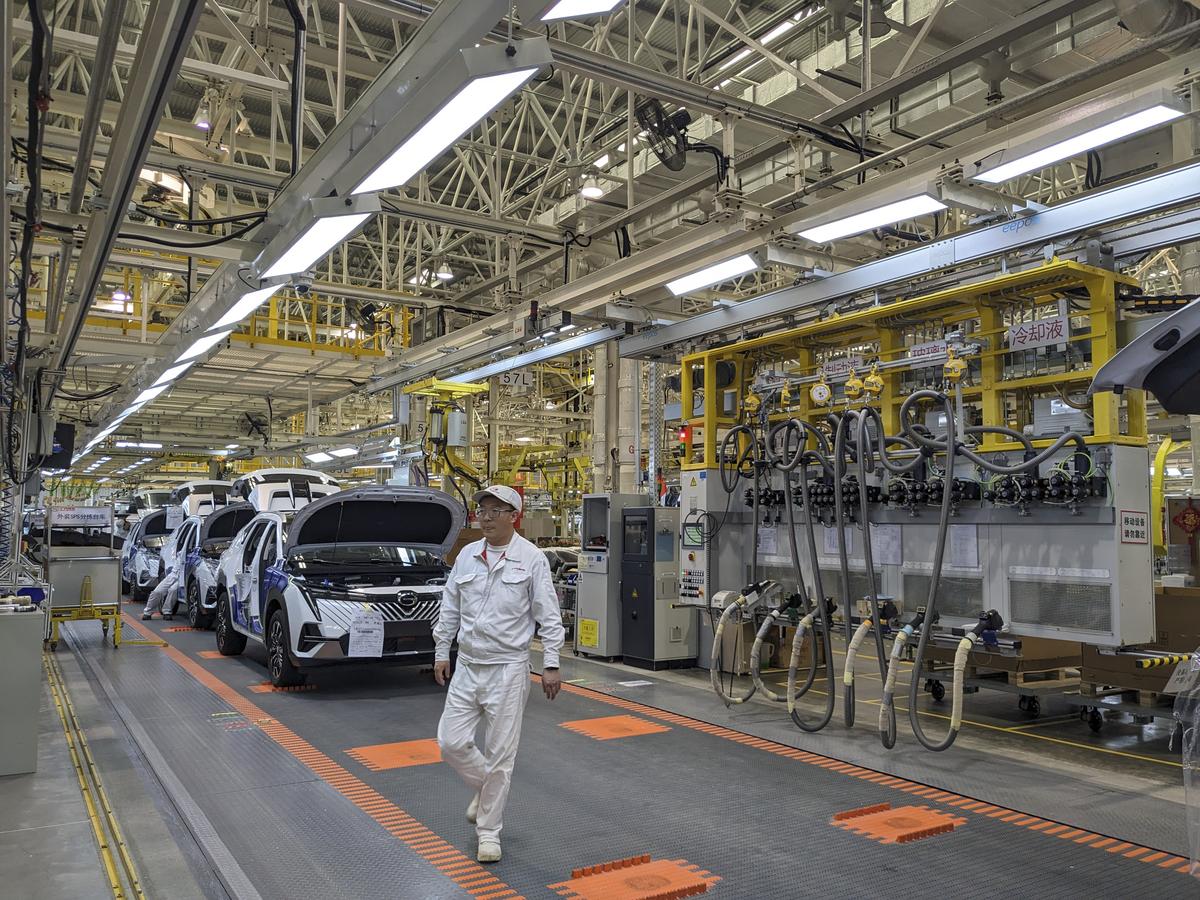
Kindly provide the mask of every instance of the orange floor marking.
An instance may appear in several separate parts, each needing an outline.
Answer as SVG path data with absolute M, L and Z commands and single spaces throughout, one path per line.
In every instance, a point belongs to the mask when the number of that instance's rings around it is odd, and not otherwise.
M 317 685 L 313 683 L 306 683 L 299 685 L 287 687 L 277 687 L 268 682 L 261 682 L 249 686 L 249 690 L 256 693 L 281 692 L 286 693 L 307 692 L 317 690 Z
M 742 738 L 744 734 L 684 716 L 609 695 L 597 690 L 564 683 L 561 690 L 643 716 L 718 737 L 729 739 Z M 999 807 L 949 792 L 942 792 L 940 796 L 931 794 L 925 796 L 929 799 L 960 810 L 989 815 L 1016 813 L 1021 811 Z M 908 793 L 912 793 L 930 787 L 859 767 L 840 770 L 848 776 L 859 778 Z M 840 761 L 784 745 L 767 742 L 768 746 L 760 748 L 768 752 L 834 771 L 833 767 L 847 765 Z M 1064 831 L 1070 827 L 1021 813 L 1022 817 L 1010 818 L 1007 814 L 998 819 L 1014 826 L 1042 832 L 1057 825 L 1057 831 Z M 1116 839 L 1080 844 L 1093 849 L 1105 848 L 1111 853 L 1137 846 L 1123 841 L 1114 846 L 1108 846 Z M 1186 874 L 1188 866 L 1172 869 Z M 541 680 L 535 675 L 533 680 Z
M 832 825 L 886 844 L 906 843 L 953 831 L 955 827 L 966 824 L 966 819 L 952 816 L 923 806 L 907 806 L 894 809 L 877 810 L 873 812 L 862 810 L 852 810 L 847 812 L 859 814 L 848 816 L 844 813 L 836 815 L 831 820 Z
M 437 739 L 421 739 L 408 741 L 366 746 L 349 749 L 345 752 L 371 771 L 381 771 L 406 767 L 438 763 L 443 761 Z
M 169 645 L 161 649 L 187 673 L 248 720 L 254 722 L 262 732 L 307 766 L 317 775 L 419 856 L 426 860 L 436 851 L 419 849 L 416 845 L 440 838 L 415 819 L 326 756 L 225 682 L 217 678 L 176 647 Z M 465 868 L 450 876 L 433 867 L 455 884 L 477 881 L 480 876 L 492 877 L 488 871 L 463 854 L 458 853 Z M 156 634 L 129 615 L 123 615 L 123 623 L 148 638 L 154 638 Z M 364 802 L 381 801 L 378 812 L 364 810 Z M 391 823 L 397 815 L 412 826 L 401 827 Z M 494 890 L 510 889 L 498 878 L 494 880 Z M 509 900 L 524 900 L 514 891 Z
M 710 886 L 718 882 L 720 878 L 683 860 L 653 860 L 647 855 L 576 869 L 569 881 L 548 885 L 549 889 L 570 900 L 674 900 L 706 893 Z
M 214 650 L 210 650 L 206 651 L 199 651 L 198 656 L 205 659 L 214 659 L 233 658 L 231 657 L 226 657 L 218 651 Z
M 671 728 L 629 715 L 616 716 L 577 720 L 559 723 L 561 727 L 598 740 L 608 740 L 666 732 Z

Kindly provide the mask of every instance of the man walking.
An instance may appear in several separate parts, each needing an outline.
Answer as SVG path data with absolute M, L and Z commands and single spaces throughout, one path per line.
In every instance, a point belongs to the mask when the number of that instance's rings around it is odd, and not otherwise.
M 467 819 L 476 825 L 479 863 L 501 860 L 500 832 L 520 735 L 523 712 L 530 686 L 529 649 L 536 621 L 543 646 L 542 690 L 551 701 L 560 692 L 559 657 L 565 634 L 546 556 L 514 529 L 523 506 L 520 494 L 509 486 L 495 485 L 473 495 L 484 539 L 463 547 L 447 579 L 435 632 L 436 646 L 434 673 L 438 685 L 451 683 L 437 734 L 443 757 L 476 793 L 467 810 Z M 458 666 L 451 679 L 450 646 L 456 635 L 459 643 Z M 487 729 L 484 749 L 476 746 L 476 733 L 481 720 Z

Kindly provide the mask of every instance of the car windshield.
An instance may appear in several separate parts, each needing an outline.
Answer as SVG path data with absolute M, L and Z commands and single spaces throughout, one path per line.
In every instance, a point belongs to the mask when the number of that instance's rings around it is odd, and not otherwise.
M 291 556 L 293 564 L 298 568 L 327 565 L 342 567 L 362 566 L 386 566 L 399 569 L 441 568 L 441 562 L 437 557 L 427 551 L 395 545 L 355 545 L 302 549 Z

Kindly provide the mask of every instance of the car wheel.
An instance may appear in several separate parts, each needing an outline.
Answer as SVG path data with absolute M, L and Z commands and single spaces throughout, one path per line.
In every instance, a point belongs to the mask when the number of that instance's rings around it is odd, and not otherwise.
M 306 678 L 292 662 L 289 645 L 289 633 L 286 618 L 282 609 L 276 609 L 272 615 L 267 629 L 266 644 L 270 682 L 277 687 L 287 687 L 301 685 Z
M 204 612 L 201 602 L 198 580 L 193 580 L 188 583 L 186 592 L 188 619 L 189 623 L 193 628 L 208 629 L 212 623 L 212 614 Z
M 217 599 L 216 622 L 216 642 L 219 653 L 224 656 L 232 656 L 239 655 L 245 648 L 247 640 L 245 635 L 241 634 L 234 629 L 230 612 L 228 596 L 224 591 L 219 591 Z

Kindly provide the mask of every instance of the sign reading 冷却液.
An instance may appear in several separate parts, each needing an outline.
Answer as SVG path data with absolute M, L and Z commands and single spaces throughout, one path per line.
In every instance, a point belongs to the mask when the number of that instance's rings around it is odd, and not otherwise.
M 1031 321 L 1016 323 L 1007 329 L 1007 343 L 1010 351 L 1033 349 L 1065 343 L 1069 337 L 1068 321 L 1063 315 Z

